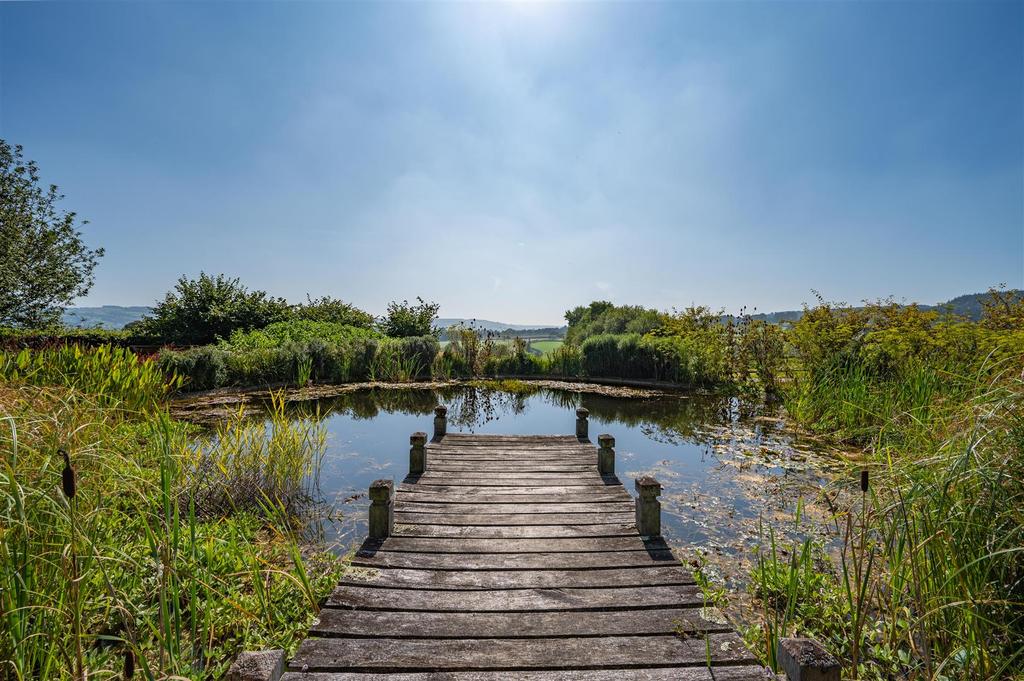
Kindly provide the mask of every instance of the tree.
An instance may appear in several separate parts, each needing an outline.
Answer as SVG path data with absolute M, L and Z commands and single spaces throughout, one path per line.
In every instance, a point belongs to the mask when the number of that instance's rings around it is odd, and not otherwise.
M 145 319 L 144 330 L 164 342 L 188 345 L 197 345 L 215 342 L 219 338 L 228 339 L 233 331 L 257 329 L 290 318 L 291 308 L 285 299 L 268 297 L 264 291 L 250 291 L 240 283 L 238 278 L 231 279 L 222 274 L 213 277 L 200 272 L 199 279 L 191 280 L 182 275 L 172 291 L 168 292 L 163 300 L 156 305 L 151 316 Z
M 433 323 L 436 318 L 440 305 L 432 302 L 427 302 L 418 297 L 418 305 L 410 305 L 407 300 L 400 303 L 396 301 L 389 303 L 387 313 L 380 321 L 380 329 L 386 336 L 399 338 L 404 337 L 432 335 L 433 331 Z
M 40 184 L 38 168 L 34 161 L 24 162 L 22 146 L 13 146 L 0 138 L 0 325 L 39 328 L 57 323 L 64 308 L 76 298 L 87 294 L 93 284 L 93 271 L 98 260 L 103 254 L 103 248 L 91 250 L 85 244 L 77 227 L 87 225 L 87 221 L 77 219 L 76 213 L 62 210 L 57 205 L 64 197 L 53 184 L 44 189 Z
M 375 319 L 373 315 L 341 300 L 326 296 L 313 300 L 307 293 L 307 303 L 295 306 L 294 313 L 295 318 L 319 322 L 326 322 L 351 326 L 361 328 L 372 328 Z

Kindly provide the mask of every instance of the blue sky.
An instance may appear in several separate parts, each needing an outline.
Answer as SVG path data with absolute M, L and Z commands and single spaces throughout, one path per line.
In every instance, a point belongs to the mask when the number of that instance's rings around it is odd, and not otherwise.
M 0 136 L 22 146 L 67 196 L 65 204 L 90 220 L 86 240 L 107 249 L 86 304 L 149 304 L 184 274 L 222 271 L 289 300 L 329 293 L 379 313 L 389 300 L 422 296 L 442 303 L 442 316 L 474 316 L 523 323 L 557 323 L 565 309 L 597 298 L 668 309 L 696 302 L 724 308 L 792 309 L 811 299 L 811 289 L 847 302 L 887 295 L 930 303 L 999 283 L 1024 286 L 1024 2 L 639 3 L 91 3 L 0 4 Z

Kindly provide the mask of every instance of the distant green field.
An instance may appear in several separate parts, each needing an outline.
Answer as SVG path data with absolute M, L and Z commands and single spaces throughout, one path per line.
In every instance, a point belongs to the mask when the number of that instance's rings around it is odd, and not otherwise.
M 539 339 L 531 341 L 530 346 L 534 354 L 539 354 L 544 355 L 549 354 L 563 345 L 564 341 L 561 339 Z M 510 339 L 494 339 L 496 344 L 510 345 L 513 341 Z M 439 342 L 442 348 L 449 344 L 449 340 L 443 340 Z
M 544 354 L 549 354 L 561 347 L 564 343 L 564 341 L 560 339 L 549 339 L 547 340 L 535 340 L 530 343 L 532 349 L 538 350 Z

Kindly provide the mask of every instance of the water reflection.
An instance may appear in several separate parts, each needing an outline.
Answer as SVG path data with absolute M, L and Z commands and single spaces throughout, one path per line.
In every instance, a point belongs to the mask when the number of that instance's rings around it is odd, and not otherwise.
M 513 392 L 465 385 L 435 389 L 367 389 L 291 406 L 297 413 L 319 408 L 330 434 L 319 486 L 331 511 L 324 532 L 342 549 L 358 545 L 365 533 L 366 489 L 375 478 L 403 479 L 408 469 L 408 434 L 432 429 L 433 408 L 440 403 L 448 407 L 449 432 L 508 434 L 568 434 L 574 431 L 575 410 L 582 405 L 590 411 L 591 439 L 606 431 L 616 436 L 616 470 L 631 494 L 635 476 L 653 473 L 663 484 L 664 531 L 669 542 L 682 550 L 737 557 L 757 543 L 757 523 L 762 519 L 776 527 L 783 536 L 794 531 L 792 520 L 798 498 L 804 498 L 811 517 L 820 488 L 828 479 L 829 457 L 787 433 L 778 414 L 763 405 L 746 405 L 735 399 L 696 395 L 673 395 L 645 398 L 629 398 L 520 385 Z

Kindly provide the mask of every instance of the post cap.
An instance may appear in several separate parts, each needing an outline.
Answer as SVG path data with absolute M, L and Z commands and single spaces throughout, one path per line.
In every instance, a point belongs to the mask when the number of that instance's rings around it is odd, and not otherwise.
M 657 497 L 663 489 L 661 485 L 653 476 L 646 475 L 636 478 L 635 483 L 635 488 L 641 497 L 652 499 Z
M 787 638 L 780 641 L 778 649 L 778 660 L 790 679 L 819 679 L 828 681 L 840 679 L 841 666 L 839 660 L 830 653 L 818 642 L 809 638 Z
M 587 419 L 589 415 L 589 410 L 581 407 L 577 409 L 576 414 L 578 419 Z
M 393 497 L 394 485 L 392 479 L 378 479 L 371 483 L 369 490 L 370 499 L 374 501 L 389 501 Z
M 598 436 L 598 443 L 601 448 L 613 448 L 615 445 L 615 439 L 612 435 L 608 434 L 602 434 Z
M 425 432 L 416 432 L 410 435 L 410 443 L 412 446 L 421 447 L 426 444 L 427 436 Z
M 446 417 L 447 411 L 447 406 L 436 406 L 434 412 L 435 412 L 435 416 L 440 417 Z

